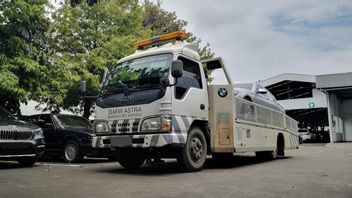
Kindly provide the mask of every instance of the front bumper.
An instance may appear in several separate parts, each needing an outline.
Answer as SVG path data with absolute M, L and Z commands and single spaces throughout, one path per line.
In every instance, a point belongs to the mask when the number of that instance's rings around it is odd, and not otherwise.
M 41 139 L 29 140 L 0 140 L 0 159 L 3 160 L 14 160 L 26 158 L 37 158 L 37 159 L 43 156 L 45 149 L 45 143 L 44 138 L 39 138 Z
M 169 145 L 181 146 L 185 144 L 187 138 L 183 134 L 167 133 L 160 133 L 156 134 L 152 134 L 130 135 L 125 134 L 123 135 L 117 135 L 97 136 L 93 137 L 92 144 L 93 148 L 126 148 L 130 147 L 141 148 L 154 148 L 163 147 Z

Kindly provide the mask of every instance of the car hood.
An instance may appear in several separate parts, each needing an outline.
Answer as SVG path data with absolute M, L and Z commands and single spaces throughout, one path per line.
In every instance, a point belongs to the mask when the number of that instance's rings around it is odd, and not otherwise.
M 20 131 L 30 131 L 35 130 L 39 128 L 37 125 L 23 121 L 19 120 L 0 120 L 0 129 L 5 130 L 12 130 L 16 129 Z

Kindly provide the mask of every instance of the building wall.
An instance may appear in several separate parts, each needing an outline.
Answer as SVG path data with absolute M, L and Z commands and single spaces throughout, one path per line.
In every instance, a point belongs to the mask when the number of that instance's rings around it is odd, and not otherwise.
M 316 86 L 319 88 L 333 88 L 340 87 L 351 86 L 352 84 L 352 80 L 351 75 L 352 77 L 352 72 L 348 72 L 350 73 L 329 74 L 325 75 L 318 75 L 316 78 Z
M 327 105 L 326 94 L 319 90 L 314 88 L 312 91 L 313 93 L 313 97 L 307 98 L 292 99 L 284 100 L 279 100 L 280 105 L 284 107 L 285 110 L 303 109 L 314 108 L 327 108 Z M 309 105 L 313 103 L 314 105 L 314 107 L 313 107 Z
M 342 102 L 336 95 L 332 94 L 330 94 L 329 97 L 329 120 L 331 140 L 334 142 L 336 142 L 345 141 L 344 132 L 344 124 L 341 112 L 341 108 Z
M 343 121 L 344 140 L 345 141 L 352 141 L 352 99 L 344 99 L 346 100 L 342 100 L 341 103 L 340 109 L 339 109 L 341 114 L 341 118 Z

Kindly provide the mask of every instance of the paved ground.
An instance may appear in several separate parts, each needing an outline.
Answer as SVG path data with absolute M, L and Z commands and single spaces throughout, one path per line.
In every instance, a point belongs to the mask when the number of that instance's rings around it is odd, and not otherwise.
M 222 166 L 209 159 L 203 171 L 194 173 L 182 173 L 175 162 L 169 162 L 163 165 L 146 166 L 135 172 L 129 172 L 121 168 L 116 162 L 112 162 L 88 160 L 81 164 L 69 165 L 62 163 L 41 162 L 36 164 L 33 168 L 19 168 L 16 163 L 0 162 L 0 197 L 127 197 L 182 197 L 186 198 L 191 197 L 274 197 L 335 197 L 352 197 L 352 143 L 342 143 L 344 144 L 312 145 L 304 145 L 298 150 L 287 152 L 287 157 L 272 161 L 262 162 L 251 156 L 235 156 L 227 166 Z

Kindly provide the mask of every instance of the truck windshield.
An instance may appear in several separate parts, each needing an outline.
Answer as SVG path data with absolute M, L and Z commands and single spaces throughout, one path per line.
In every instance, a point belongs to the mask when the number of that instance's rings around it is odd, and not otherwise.
M 112 91 L 117 92 L 128 90 L 140 87 L 146 87 L 160 85 L 160 78 L 164 76 L 168 76 L 168 72 L 173 58 L 173 54 L 160 54 L 130 60 L 120 63 L 113 67 L 111 69 L 103 85 L 102 94 Z

